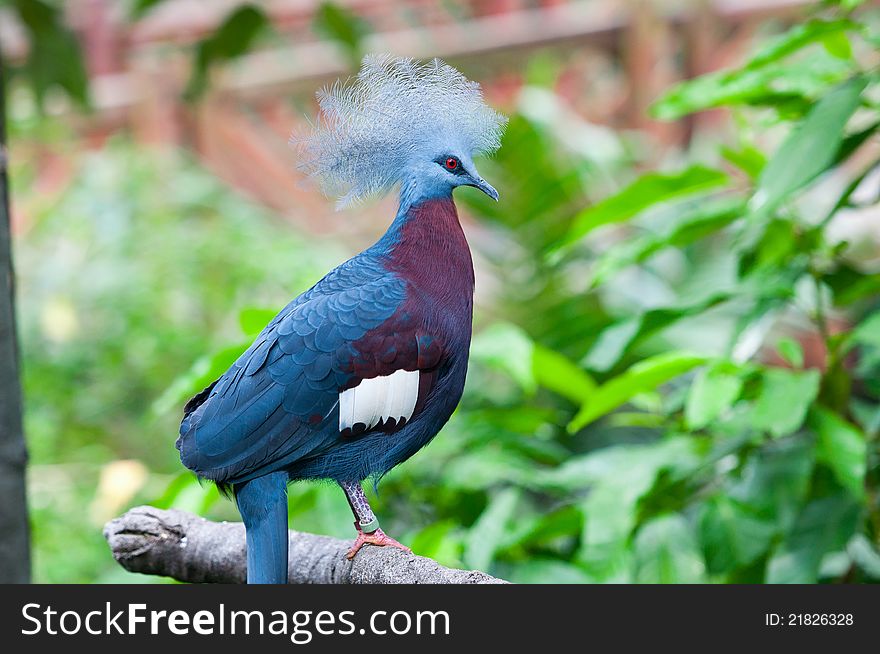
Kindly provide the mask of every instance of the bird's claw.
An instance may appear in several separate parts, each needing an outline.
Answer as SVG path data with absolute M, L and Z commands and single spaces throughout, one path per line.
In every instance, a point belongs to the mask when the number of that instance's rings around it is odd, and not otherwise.
M 395 547 L 411 554 L 411 549 L 385 534 L 381 529 L 376 529 L 375 531 L 368 534 L 358 530 L 358 535 L 352 547 L 346 555 L 347 560 L 352 560 L 360 549 L 366 544 L 370 544 L 378 546 L 390 546 Z

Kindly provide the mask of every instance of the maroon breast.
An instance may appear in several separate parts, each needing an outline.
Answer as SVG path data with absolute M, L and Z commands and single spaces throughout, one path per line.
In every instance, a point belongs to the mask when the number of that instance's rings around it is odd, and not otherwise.
M 405 280 L 414 292 L 407 300 L 426 304 L 427 310 L 466 311 L 470 320 L 474 283 L 474 270 L 470 251 L 458 218 L 455 206 L 451 198 L 425 201 L 412 208 L 408 219 L 401 228 L 399 240 L 390 252 L 388 268 Z
M 428 371 L 451 359 L 467 356 L 471 336 L 474 278 L 472 258 L 453 203 L 451 199 L 426 201 L 414 207 L 400 230 L 398 239 L 385 257 L 384 266 L 406 282 L 406 297 L 392 317 L 353 344 L 356 354 L 351 363 L 352 385 L 359 379 L 389 374 L 399 369 Z

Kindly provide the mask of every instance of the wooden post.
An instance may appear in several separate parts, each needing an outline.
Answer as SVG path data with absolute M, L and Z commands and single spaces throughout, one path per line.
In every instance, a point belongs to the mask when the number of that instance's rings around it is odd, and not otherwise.
M 179 145 L 183 140 L 182 110 L 180 97 L 184 76 L 188 71 L 189 62 L 181 62 L 179 57 L 169 57 L 159 52 L 159 48 L 144 47 L 131 54 L 131 77 L 133 81 L 131 85 L 136 97 L 129 111 L 129 121 L 135 137 L 138 142 L 156 146 Z
M 91 77 L 118 72 L 122 68 L 121 64 L 117 28 L 109 3 L 105 0 L 86 0 L 74 6 L 76 11 L 81 12 L 81 16 L 77 21 L 82 34 L 87 68 Z
M 652 103 L 663 89 L 669 87 L 671 64 L 669 53 L 669 33 L 667 21 L 657 13 L 652 0 L 629 0 L 630 18 L 622 39 L 622 56 L 625 63 L 629 92 L 628 122 L 629 126 L 649 132 L 662 143 L 668 143 L 673 140 L 678 127 L 670 123 L 661 123 L 652 119 L 649 112 Z
M 684 53 L 684 75 L 687 80 L 711 72 L 715 67 L 714 62 L 720 40 L 720 32 L 717 15 L 710 0 L 696 0 L 684 26 L 685 34 L 683 41 Z M 683 119 L 682 145 L 687 146 L 701 125 L 714 119 L 699 115 L 690 115 Z
M 25 469 L 27 456 L 23 433 L 14 301 L 14 280 L 11 249 L 11 227 L 7 170 L 7 155 L 5 125 L 5 110 L 4 65 L 0 54 L 0 377 L 3 381 L 0 385 L 0 499 L 0 583 L 26 583 L 30 581 L 29 529 L 25 489 Z

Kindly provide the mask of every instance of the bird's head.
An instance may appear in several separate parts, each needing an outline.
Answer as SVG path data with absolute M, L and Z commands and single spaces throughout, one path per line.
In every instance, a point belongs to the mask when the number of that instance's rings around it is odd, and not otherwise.
M 303 153 L 302 167 L 320 182 L 326 193 L 339 196 L 339 206 L 346 206 L 368 195 L 385 192 L 398 183 L 404 186 L 404 191 L 428 197 L 447 195 L 458 186 L 474 186 L 497 201 L 498 192 L 480 176 L 473 161 L 473 156 L 493 153 L 499 146 L 506 119 L 484 103 L 479 84 L 467 80 L 460 72 L 437 59 L 427 63 L 383 55 L 367 55 L 357 76 L 350 84 L 337 83 L 319 93 L 320 114 L 309 133 L 293 137 Z
M 427 155 L 410 163 L 405 173 L 404 184 L 408 178 L 410 184 L 417 186 L 424 195 L 445 195 L 457 186 L 471 186 L 477 188 L 496 201 L 499 197 L 497 190 L 482 178 L 468 153 L 458 148 L 450 147 L 438 147 L 434 156 Z

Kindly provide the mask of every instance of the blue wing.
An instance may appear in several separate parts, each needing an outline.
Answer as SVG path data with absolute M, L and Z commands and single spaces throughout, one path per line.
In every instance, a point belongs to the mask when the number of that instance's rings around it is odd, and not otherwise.
M 361 256 L 351 260 L 332 271 L 316 285 L 287 305 L 222 377 L 188 404 L 177 444 L 183 464 L 205 478 L 232 484 L 282 468 L 288 463 L 328 449 L 339 437 L 338 423 L 332 419 L 340 391 L 352 378 L 352 362 L 358 355 L 353 345 L 393 315 L 406 299 L 405 283 L 375 260 Z

